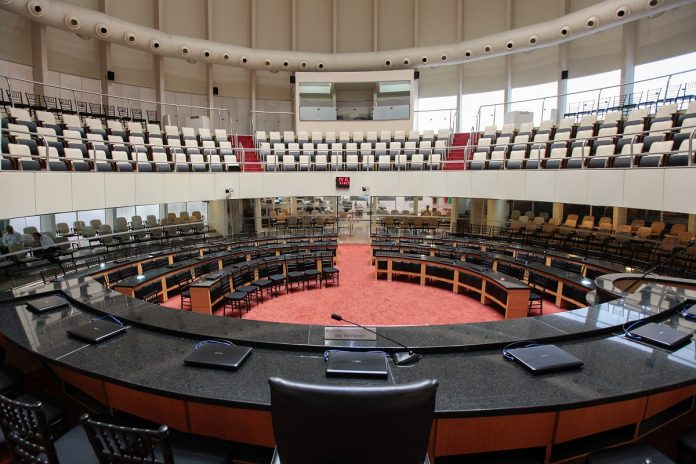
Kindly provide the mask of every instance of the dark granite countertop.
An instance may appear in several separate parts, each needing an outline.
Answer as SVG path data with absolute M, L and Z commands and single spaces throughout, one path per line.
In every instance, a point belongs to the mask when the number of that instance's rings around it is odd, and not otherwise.
M 80 276 L 22 291 L 14 290 L 16 300 L 0 303 L 0 330 L 10 341 L 64 367 L 128 387 L 185 399 L 234 406 L 267 409 L 270 401 L 265 383 L 270 376 L 327 384 L 368 384 L 401 383 L 428 377 L 440 380 L 436 408 L 438 417 L 465 417 L 564 409 L 620 400 L 696 383 L 696 342 L 692 342 L 673 353 L 622 338 L 625 323 L 641 320 L 653 320 L 694 333 L 696 324 L 679 317 L 675 312 L 685 304 L 696 301 L 696 292 L 650 283 L 633 294 L 590 307 L 542 316 L 492 322 L 414 327 L 407 326 L 379 327 L 378 332 L 400 341 L 424 355 L 416 365 L 399 367 L 390 362 L 388 380 L 332 379 L 324 375 L 324 326 L 271 323 L 210 316 L 167 308 L 132 299 L 104 287 L 89 277 Z M 585 361 L 583 369 L 537 376 L 502 358 L 501 349 L 508 344 L 526 340 L 556 344 Z M 255 347 L 252 355 L 238 371 L 230 372 L 183 366 L 183 361 L 198 340 L 220 338 Z M 130 326 L 127 333 L 98 345 L 89 345 L 68 336 L 66 330 L 111 313 Z M 39 315 L 30 312 L 24 303 L 31 295 L 61 292 L 71 301 L 70 307 Z M 395 351 L 398 347 L 384 339 L 354 349 Z M 425 257 L 424 261 L 471 267 L 483 272 L 484 268 L 450 259 Z

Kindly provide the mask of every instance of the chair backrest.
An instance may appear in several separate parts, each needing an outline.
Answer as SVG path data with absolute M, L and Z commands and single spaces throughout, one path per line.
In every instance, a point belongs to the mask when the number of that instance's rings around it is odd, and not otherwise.
M 293 382 L 271 377 L 270 382 L 273 428 L 279 456 L 284 464 L 380 463 L 419 464 L 424 463 L 433 417 L 437 380 L 425 380 L 406 384 L 376 387 L 316 385 Z M 330 421 L 333 426 L 327 426 Z
M 4 434 L 15 462 L 29 462 L 53 464 L 58 464 L 58 457 L 54 446 L 50 438 L 50 433 L 45 415 L 40 403 L 32 404 L 25 403 L 0 396 L 0 427 Z
M 173 464 L 174 460 L 169 438 L 168 428 L 164 424 L 155 430 L 126 427 L 97 421 L 84 414 L 80 419 L 92 447 L 101 462 L 117 462 L 123 464 L 149 463 L 154 464 Z

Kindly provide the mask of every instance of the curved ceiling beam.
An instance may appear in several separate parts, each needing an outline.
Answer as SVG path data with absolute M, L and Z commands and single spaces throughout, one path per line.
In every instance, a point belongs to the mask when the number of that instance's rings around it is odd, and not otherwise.
M 358 71 L 442 66 L 470 62 L 503 55 L 525 52 L 566 42 L 600 31 L 676 8 L 696 0 L 607 0 L 556 19 L 483 37 L 450 44 L 375 52 L 343 53 L 336 54 L 255 49 L 166 33 L 59 0 L 0 0 L 0 8 L 25 17 L 35 22 L 74 33 L 85 39 L 94 38 L 141 50 L 157 55 L 259 70 L 282 71 Z

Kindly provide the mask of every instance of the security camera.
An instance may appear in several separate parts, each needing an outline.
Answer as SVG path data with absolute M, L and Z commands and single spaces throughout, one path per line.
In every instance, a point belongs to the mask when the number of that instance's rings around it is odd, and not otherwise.
M 232 187 L 225 189 L 225 193 L 227 194 L 231 194 L 234 193 L 234 188 Z
M 369 191 L 369 187 L 367 186 L 363 186 L 362 189 L 363 192 L 367 192 Z

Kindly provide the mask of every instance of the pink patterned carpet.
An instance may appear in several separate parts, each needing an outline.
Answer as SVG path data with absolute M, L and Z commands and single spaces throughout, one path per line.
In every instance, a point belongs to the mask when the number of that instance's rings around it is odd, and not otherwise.
M 376 280 L 374 267 L 370 265 L 372 247 L 362 244 L 340 244 L 337 253 L 337 266 L 340 270 L 340 286 L 314 287 L 308 290 L 294 290 L 287 294 L 283 293 L 261 304 L 254 304 L 250 312 L 242 315 L 244 319 L 275 322 L 329 325 L 335 324 L 330 318 L 331 313 L 339 313 L 346 319 L 373 326 L 403 325 L 434 325 L 490 321 L 503 319 L 502 314 L 492 307 L 481 304 L 476 298 L 430 286 L 422 286 L 412 282 Z M 544 315 L 561 311 L 549 301 L 543 303 Z M 169 307 L 180 308 L 180 300 L 178 294 L 162 304 Z M 232 314 L 228 309 L 228 316 L 238 317 L 238 313 Z M 222 310 L 217 308 L 216 314 L 222 315 Z

